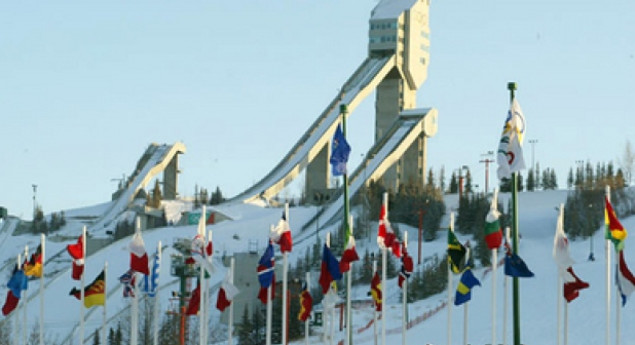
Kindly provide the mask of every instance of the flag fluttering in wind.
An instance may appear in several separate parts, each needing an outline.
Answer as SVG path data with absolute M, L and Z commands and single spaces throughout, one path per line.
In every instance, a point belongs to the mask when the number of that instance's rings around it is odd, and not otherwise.
M 17 306 L 21 297 L 22 290 L 26 290 L 28 286 L 27 278 L 23 271 L 24 270 L 19 269 L 18 265 L 15 265 L 12 275 L 7 284 L 8 289 L 5 303 L 2 308 L 2 312 L 4 316 L 10 314 Z
M 272 298 L 275 291 L 275 278 L 274 269 L 275 265 L 274 254 L 274 248 L 270 240 L 269 243 L 265 251 L 261 257 L 259 261 L 257 269 L 258 275 L 258 279 L 261 287 L 259 293 L 258 297 L 264 305 L 268 300 L 268 290 L 269 286 L 272 286 Z
M 28 262 L 25 263 L 24 268 L 24 274 L 27 276 L 40 278 L 43 273 L 43 268 L 42 266 L 43 260 L 41 244 L 39 244 L 35 252 L 31 256 Z
M 624 246 L 624 241 L 627 236 L 627 232 L 620 222 L 610 202 L 605 195 L 605 221 L 606 227 L 605 234 L 605 238 L 611 240 L 614 244 L 616 251 L 621 251 Z
M 574 272 L 572 266 L 574 262 L 569 253 L 569 244 L 568 239 L 564 231 L 563 209 L 561 207 L 557 222 L 556 230 L 554 238 L 553 255 L 555 261 L 558 266 L 558 273 L 562 279 L 564 285 L 563 290 L 563 296 L 569 303 L 579 296 L 579 290 L 589 287 L 589 284 L 581 280 Z
M 330 164 L 332 165 L 332 172 L 333 176 L 339 176 L 343 175 L 347 173 L 347 169 L 346 165 L 351 151 L 351 148 L 346 139 L 344 135 L 340 124 L 339 123 L 332 140 L 332 148 L 330 160 Z
M 196 287 L 192 292 L 190 298 L 187 309 L 186 310 L 186 315 L 197 315 L 199 311 L 200 303 L 201 282 L 199 280 Z
M 573 281 L 565 281 L 564 286 L 563 293 L 564 297 L 569 303 L 579 296 L 579 290 L 587 288 L 590 286 L 587 282 L 582 281 L 574 272 L 572 267 L 569 267 L 567 270 L 568 275 L 572 277 Z
M 206 241 L 204 234 L 198 233 L 193 239 L 191 243 L 191 250 L 192 258 L 197 265 L 201 266 L 209 273 L 214 271 L 213 265 L 211 263 L 208 259 L 213 254 L 213 248 L 212 241 Z
M 497 208 L 497 199 L 495 196 L 492 200 L 490 209 L 486 217 L 485 230 L 485 241 L 489 249 L 495 249 L 500 247 L 502 243 L 502 235 L 503 235 L 499 219 L 501 215 Z
M 72 258 L 72 266 L 71 275 L 72 279 L 76 280 L 80 280 L 84 270 L 84 262 L 83 235 L 80 235 L 77 242 L 78 243 L 67 245 L 67 251 Z
M 517 254 L 513 254 L 510 248 L 508 243 L 505 243 L 506 251 L 506 255 L 504 261 L 504 269 L 505 275 L 513 277 L 519 277 L 526 278 L 534 276 L 533 272 L 531 272 L 526 264 Z
M 143 292 L 147 294 L 150 297 L 155 297 L 159 282 L 160 266 L 160 262 L 159 253 L 157 252 L 154 256 L 152 263 L 152 268 L 149 275 L 144 275 L 143 288 Z
M 227 274 L 222 283 L 218 293 L 217 301 L 216 305 L 217 309 L 223 312 L 226 308 L 230 306 L 235 296 L 238 295 L 239 291 L 231 282 L 232 280 L 232 274 L 231 270 L 228 270 Z
M 103 271 L 97 276 L 93 282 L 84 288 L 84 306 L 87 308 L 97 305 L 105 305 L 105 271 L 101 270 Z M 69 295 L 75 296 L 79 300 L 81 300 L 81 290 L 74 287 L 70 292 Z
M 147 253 L 145 249 L 145 245 L 143 239 L 141 235 L 141 231 L 136 231 L 132 238 L 131 242 L 129 243 L 130 257 L 130 268 L 135 271 L 139 272 L 145 275 L 150 275 L 148 264 L 149 261 Z
M 382 311 L 382 296 L 381 277 L 380 277 L 378 272 L 375 272 L 371 281 L 371 295 L 373 299 L 375 305 L 376 311 Z
M 387 216 L 387 207 L 389 206 L 383 203 L 380 212 L 377 242 L 380 248 L 385 248 L 391 251 L 397 258 L 401 257 L 401 246 L 391 226 Z
M 480 282 L 473 274 L 471 269 L 471 265 L 467 265 L 460 279 L 456 292 L 454 303 L 457 306 L 470 301 L 471 297 L 471 289 L 476 285 L 480 286 Z
M 300 298 L 300 310 L 298 316 L 298 320 L 303 321 L 301 322 L 306 322 L 309 317 L 312 310 L 313 300 L 308 289 L 308 285 L 305 280 L 302 285 L 302 290 L 299 296 Z
M 512 173 L 525 169 L 525 165 L 522 148 L 524 135 L 526 127 L 525 119 L 521 109 L 515 98 L 511 103 L 501 136 L 497 153 L 497 159 L 498 167 L 497 174 L 499 179 L 510 178 Z
M 286 217 L 284 210 L 282 216 L 278 223 L 270 232 L 270 239 L 274 242 L 280 246 L 280 251 L 283 253 L 292 251 L 292 239 L 290 227 Z
M 356 245 L 354 237 L 350 227 L 350 225 L 347 221 L 345 224 L 346 230 L 345 236 L 346 240 L 345 247 L 339 264 L 341 273 L 347 273 L 350 269 L 350 263 L 359 260 L 358 252 L 357 254 L 356 249 Z
M 129 269 L 129 270 L 119 277 L 119 281 L 123 284 L 123 297 L 125 298 L 130 297 L 134 298 L 135 297 L 135 293 L 134 291 L 136 282 L 136 278 L 135 271 L 131 269 Z
M 408 253 L 406 248 L 404 244 L 402 252 L 403 252 L 403 254 L 401 259 L 402 263 L 400 273 L 399 271 L 398 284 L 400 288 L 402 288 L 403 282 L 409 278 L 412 273 L 414 265 L 413 262 L 412 258 Z
M 339 263 L 332 253 L 329 247 L 324 243 L 323 250 L 322 261 L 321 266 L 321 270 L 319 278 L 319 284 L 321 285 L 323 294 L 326 294 L 332 281 L 341 279 L 342 275 L 339 267 Z
M 464 267 L 464 258 L 466 254 L 466 248 L 459 242 L 454 233 L 451 229 L 448 229 L 448 246 L 447 251 L 449 264 L 451 269 L 453 273 L 457 274 L 463 271 Z
M 622 302 L 622 306 L 625 305 L 628 297 L 635 289 L 635 277 L 628 267 L 624 258 L 623 250 L 619 250 L 619 260 L 617 264 L 616 275 L 616 280 L 617 286 L 621 296 Z

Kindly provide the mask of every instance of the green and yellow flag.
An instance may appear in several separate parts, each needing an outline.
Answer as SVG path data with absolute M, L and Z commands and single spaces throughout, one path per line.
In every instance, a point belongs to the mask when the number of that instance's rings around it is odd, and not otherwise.
M 624 246 L 624 241 L 627 236 L 627 232 L 618 219 L 614 210 L 611 204 L 605 195 L 605 221 L 606 227 L 605 234 L 605 238 L 611 240 L 614 244 L 615 248 L 618 252 L 622 250 Z
M 463 271 L 464 267 L 464 257 L 466 253 L 466 248 L 459 242 L 454 233 L 451 229 L 448 229 L 448 247 L 447 251 L 449 264 L 452 271 L 457 274 Z

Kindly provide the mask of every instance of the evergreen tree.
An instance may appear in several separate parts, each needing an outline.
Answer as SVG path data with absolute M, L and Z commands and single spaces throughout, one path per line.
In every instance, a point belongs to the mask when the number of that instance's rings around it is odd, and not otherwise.
M 533 169 L 529 169 L 526 183 L 527 187 L 527 191 L 534 191 L 535 187 L 535 181 Z
M 571 167 L 569 170 L 567 181 L 567 187 L 570 191 L 573 188 L 574 184 L 574 177 L 573 170 Z
M 442 166 L 440 171 L 439 174 L 439 183 L 438 185 L 440 190 L 443 191 L 445 190 L 445 185 L 446 187 L 445 180 L 445 170 L 443 166 Z
M 217 186 L 215 191 L 211 194 L 210 203 L 210 204 L 214 205 L 222 203 L 225 199 L 223 196 L 222 192 L 219 187 L 220 186 Z
M 96 330 L 93 335 L 93 345 L 99 345 L 101 344 L 99 334 L 100 333 Z
M 467 169 L 464 182 L 464 192 L 465 194 L 469 194 L 473 192 L 472 180 L 471 173 L 469 169 Z
M 458 193 L 458 186 L 457 177 L 454 172 L 453 172 L 451 176 L 449 187 L 449 192 L 450 194 L 454 194 Z

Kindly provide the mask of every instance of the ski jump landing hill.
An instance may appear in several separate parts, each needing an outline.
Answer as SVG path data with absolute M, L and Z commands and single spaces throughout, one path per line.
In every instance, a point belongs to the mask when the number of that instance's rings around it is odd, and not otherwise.
M 383 179 L 386 186 L 395 190 L 404 182 L 425 183 L 427 138 L 436 134 L 438 113 L 434 108 L 415 109 L 416 91 L 426 78 L 429 58 L 429 27 L 428 22 L 429 0 L 381 0 L 372 12 L 369 24 L 369 55 L 344 84 L 337 95 L 287 154 L 264 178 L 242 193 L 231 199 L 229 203 L 242 202 L 249 203 L 261 199 L 268 200 L 277 194 L 300 174 L 301 170 L 306 170 L 305 195 L 310 196 L 329 188 L 329 170 L 328 160 L 332 136 L 342 116 L 348 116 L 371 91 L 376 91 L 375 110 L 375 143 L 366 154 L 366 158 L 350 177 L 350 191 L 352 195 L 369 181 Z M 326 225 L 339 215 L 342 196 L 323 212 L 321 219 Z M 350 113 L 340 114 L 340 105 L 346 105 Z

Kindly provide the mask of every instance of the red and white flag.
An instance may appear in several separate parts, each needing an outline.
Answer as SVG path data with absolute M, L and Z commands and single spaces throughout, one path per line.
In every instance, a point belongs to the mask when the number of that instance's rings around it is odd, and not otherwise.
M 228 271 L 227 275 L 222 283 L 218 293 L 218 297 L 216 305 L 217 309 L 223 312 L 226 308 L 230 306 L 234 298 L 240 291 L 231 283 L 232 278 L 231 277 L 231 271 Z
M 147 253 L 145 249 L 145 245 L 141 235 L 141 231 L 136 231 L 132 238 L 131 242 L 129 243 L 130 257 L 130 269 L 148 275 L 150 274 L 148 262 L 148 257 Z
M 378 233 L 377 242 L 380 248 L 385 248 L 391 251 L 397 258 L 401 257 L 401 246 L 388 220 L 387 215 L 387 207 L 386 203 L 383 203 L 380 212 Z
M 270 232 L 270 239 L 274 242 L 280 245 L 280 251 L 283 253 L 292 251 L 292 239 L 290 227 L 285 215 L 285 212 L 283 212 L 282 216 L 278 223 Z

